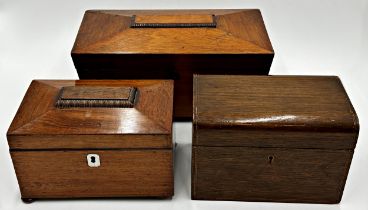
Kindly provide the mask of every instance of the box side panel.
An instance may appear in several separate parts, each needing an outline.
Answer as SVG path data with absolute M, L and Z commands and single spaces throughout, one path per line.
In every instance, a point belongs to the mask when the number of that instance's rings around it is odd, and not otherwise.
M 182 72 L 187 71 L 194 73 L 205 74 L 217 74 L 254 75 L 267 75 L 270 69 L 273 57 L 273 53 L 267 54 L 72 54 L 73 61 L 79 75 L 80 79 L 179 79 Z
M 260 201 L 283 202 L 324 203 L 339 203 L 341 199 L 345 183 L 353 154 L 352 150 L 296 149 L 236 147 L 209 147 L 193 146 L 193 169 L 192 180 L 193 184 L 192 189 L 192 199 L 221 200 Z
M 73 151 L 17 151 L 11 152 L 12 158 L 20 187 L 22 198 L 76 198 L 99 197 L 171 197 L 173 194 L 173 177 L 172 150 L 161 149 L 163 150 L 95 150 Z M 98 154 L 100 161 L 100 167 L 90 167 L 87 162 L 87 154 Z
M 181 119 L 188 120 L 192 120 L 193 77 L 194 73 L 198 74 L 227 75 L 268 75 L 273 58 L 273 54 L 250 54 L 246 55 L 232 54 L 210 54 L 204 55 L 176 54 L 136 54 L 132 55 L 122 54 L 71 54 L 80 79 L 175 79 L 174 98 L 174 116 L 176 121 Z

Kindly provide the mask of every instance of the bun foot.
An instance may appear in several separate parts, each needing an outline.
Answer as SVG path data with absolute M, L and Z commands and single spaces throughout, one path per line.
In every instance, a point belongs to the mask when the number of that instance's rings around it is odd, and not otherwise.
M 34 202 L 34 199 L 28 198 L 21 198 L 24 203 L 29 204 Z

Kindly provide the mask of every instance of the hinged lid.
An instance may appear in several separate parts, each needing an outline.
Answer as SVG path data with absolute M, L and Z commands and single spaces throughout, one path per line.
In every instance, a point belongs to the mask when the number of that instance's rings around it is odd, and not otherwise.
M 339 149 L 354 149 L 358 137 L 359 127 L 358 119 L 353 107 L 338 77 L 328 76 L 215 76 L 195 75 L 194 79 L 193 132 L 193 145 L 212 146 L 240 146 L 263 147 L 277 147 Z
M 169 80 L 142 80 L 138 81 L 102 80 L 97 81 L 91 80 L 59 80 L 35 80 L 31 84 L 15 117 L 8 131 L 8 140 L 10 149 L 54 149 L 123 148 L 170 148 L 172 144 L 171 140 L 173 99 L 173 82 Z
M 72 54 L 273 54 L 273 50 L 259 10 L 253 9 L 244 9 L 240 10 L 135 10 L 90 10 L 86 12 L 80 27 L 72 52 Z

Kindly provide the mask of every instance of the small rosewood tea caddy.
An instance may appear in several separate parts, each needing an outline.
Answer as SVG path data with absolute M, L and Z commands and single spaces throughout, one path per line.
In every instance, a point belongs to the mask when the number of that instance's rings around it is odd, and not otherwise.
M 194 79 L 193 132 L 192 165 L 192 199 L 221 200 L 258 201 L 287 202 L 330 203 L 339 203 L 341 199 L 358 136 L 359 130 L 358 118 L 350 101 L 338 77 L 321 76 L 215 76 L 196 75 Z
M 26 201 L 42 198 L 79 198 L 102 197 L 159 197 L 165 198 L 173 196 L 172 108 L 173 104 L 173 82 L 169 80 L 144 80 L 134 81 L 100 80 L 96 81 L 90 80 L 35 80 L 31 84 L 9 129 L 7 135 L 10 151 L 21 192 L 22 199 Z
M 174 98 L 174 116 L 176 120 L 192 120 L 192 89 L 193 73 L 201 74 L 268 75 L 274 54 L 260 11 L 255 9 L 241 9 L 237 10 L 136 10 L 129 11 L 113 10 L 94 10 L 86 11 L 73 47 L 71 54 L 80 79 L 175 79 Z

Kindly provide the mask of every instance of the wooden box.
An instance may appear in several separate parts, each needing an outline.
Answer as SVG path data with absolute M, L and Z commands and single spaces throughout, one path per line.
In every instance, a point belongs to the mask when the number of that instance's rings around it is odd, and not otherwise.
M 10 151 L 21 192 L 22 199 L 26 201 L 41 198 L 79 198 L 102 197 L 172 197 L 173 191 L 172 115 L 173 103 L 173 81 L 157 80 L 124 81 L 112 80 L 35 80 L 31 84 L 9 129 L 7 135 Z
M 192 101 L 193 73 L 202 74 L 223 74 L 244 75 L 249 74 L 268 75 L 274 54 L 260 11 L 253 9 L 242 9 L 240 10 L 158 10 L 148 11 L 94 10 L 86 11 L 73 47 L 71 54 L 80 79 L 175 79 L 174 98 L 174 112 L 175 120 L 192 120 Z
M 326 76 L 194 76 L 194 83 L 192 173 L 192 199 L 255 201 L 290 202 L 325 203 L 340 203 L 357 139 L 359 130 L 358 118 L 338 77 Z

